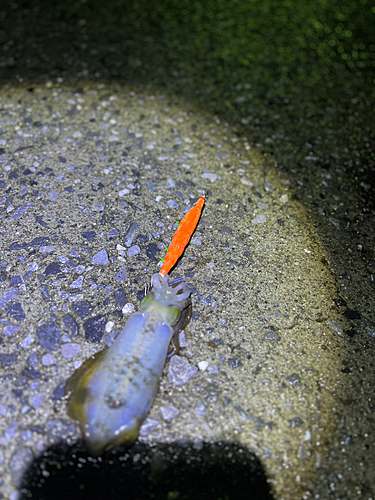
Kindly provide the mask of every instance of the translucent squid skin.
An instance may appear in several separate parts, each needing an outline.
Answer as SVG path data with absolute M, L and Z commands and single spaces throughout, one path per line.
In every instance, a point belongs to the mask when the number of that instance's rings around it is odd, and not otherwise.
M 153 289 L 142 300 L 139 312 L 132 314 L 111 347 L 99 352 L 87 360 L 73 375 L 66 385 L 66 392 L 68 396 L 68 414 L 74 419 L 79 421 L 87 448 L 94 454 L 99 454 L 116 445 L 131 445 L 137 438 L 140 426 L 149 411 L 157 392 L 172 339 L 178 350 L 178 334 L 189 323 L 191 316 L 190 290 L 185 281 L 174 287 L 169 283 L 169 277 L 156 274 L 152 278 Z

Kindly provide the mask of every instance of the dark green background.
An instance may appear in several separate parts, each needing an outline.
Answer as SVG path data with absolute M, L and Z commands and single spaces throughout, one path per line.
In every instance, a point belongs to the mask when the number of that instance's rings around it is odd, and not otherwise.
M 243 124 L 247 135 L 274 153 L 279 164 L 293 168 L 310 168 L 311 164 L 305 165 L 303 158 L 312 151 L 323 164 L 346 163 L 360 181 L 369 182 L 373 176 L 374 162 L 374 122 L 373 118 L 375 65 L 375 6 L 367 1 L 293 1 L 289 0 L 241 1 L 142 0 L 132 1 L 66 1 L 55 4 L 39 0 L 31 2 L 10 2 L 1 15 L 4 28 L 0 34 L 2 45 L 2 65 L 1 78 L 3 82 L 17 75 L 30 80 L 56 76 L 75 77 L 83 68 L 100 78 L 113 78 L 151 83 L 163 86 L 198 102 L 226 118 Z

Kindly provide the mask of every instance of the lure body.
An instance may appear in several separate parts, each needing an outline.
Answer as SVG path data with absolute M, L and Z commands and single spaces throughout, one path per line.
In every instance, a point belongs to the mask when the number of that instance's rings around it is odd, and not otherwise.
M 68 401 L 68 413 L 74 419 L 79 421 L 86 444 L 92 453 L 98 454 L 118 444 L 130 445 L 137 439 L 139 429 L 156 396 L 171 341 L 178 340 L 178 334 L 189 323 L 191 316 L 191 307 L 190 292 L 185 281 L 173 288 L 169 283 L 169 275 L 162 278 L 158 273 L 152 276 L 153 289 L 143 298 L 139 312 L 132 314 L 111 347 L 94 355 L 85 362 L 73 375 L 67 385 L 66 392 L 70 394 Z
M 192 235 L 197 225 L 205 202 L 205 198 L 201 197 L 194 206 L 189 210 L 180 223 L 173 237 L 167 253 L 164 259 L 164 263 L 159 273 L 163 276 L 166 275 L 173 267 L 182 254 Z

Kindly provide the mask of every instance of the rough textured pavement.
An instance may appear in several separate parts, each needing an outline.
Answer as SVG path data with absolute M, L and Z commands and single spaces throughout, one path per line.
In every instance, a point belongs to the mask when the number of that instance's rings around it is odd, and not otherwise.
M 67 379 L 84 360 L 111 343 L 141 299 L 150 276 L 158 270 L 177 223 L 199 196 L 206 193 L 207 201 L 199 226 L 184 256 L 172 275 L 185 277 L 193 287 L 193 317 L 182 339 L 182 351 L 167 363 L 157 399 L 140 432 L 139 455 L 144 460 L 167 443 L 194 455 L 217 443 L 236 443 L 236 455 L 244 454 L 255 485 L 264 481 L 275 499 L 326 498 L 374 498 L 373 370 L 372 365 L 375 331 L 373 304 L 374 265 L 371 202 L 346 189 L 347 171 L 336 169 L 334 176 L 319 162 L 307 179 L 279 164 L 263 145 L 253 143 L 242 127 L 158 86 L 106 81 L 81 75 L 67 81 L 60 77 L 34 82 L 4 83 L 1 90 L 0 181 L 1 252 L 0 267 L 0 360 L 1 364 L 0 435 L 1 486 L 4 497 L 15 500 L 29 491 L 42 491 L 50 480 L 56 491 L 68 476 L 61 465 L 79 440 L 79 430 L 67 415 L 63 389 Z M 85 491 L 95 482 L 96 460 L 85 457 L 80 464 Z M 214 452 L 230 461 L 231 455 L 224 446 Z M 28 465 L 37 475 L 22 483 Z M 168 498 L 184 498 L 180 491 L 169 494 Z M 364 182 L 363 193 L 371 193 L 371 186 Z M 52 483 L 53 469 L 62 471 Z M 114 457 L 102 458 L 109 468 Z

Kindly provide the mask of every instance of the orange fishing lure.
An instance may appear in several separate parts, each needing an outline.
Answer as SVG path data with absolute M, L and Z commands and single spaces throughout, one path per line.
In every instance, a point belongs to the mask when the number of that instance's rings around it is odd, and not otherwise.
M 192 235 L 197 225 L 206 199 L 202 196 L 197 202 L 186 214 L 180 223 L 173 237 L 167 253 L 165 257 L 163 265 L 160 271 L 161 276 L 168 274 L 182 254 Z

